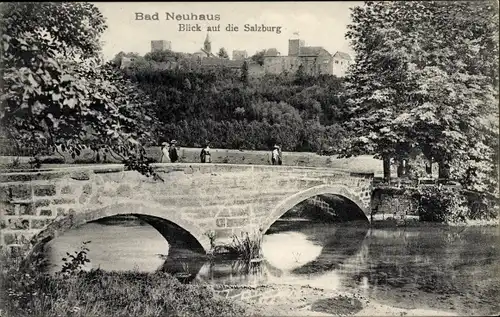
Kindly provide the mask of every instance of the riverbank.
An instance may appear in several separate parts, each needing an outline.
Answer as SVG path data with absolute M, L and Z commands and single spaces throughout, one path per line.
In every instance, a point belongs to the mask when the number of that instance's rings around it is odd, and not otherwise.
M 461 227 L 500 227 L 500 218 L 488 219 L 467 219 L 462 222 L 455 222 L 445 223 L 435 222 L 421 221 L 418 216 L 409 216 L 402 219 L 390 217 L 383 219 L 372 217 L 374 218 L 370 225 L 371 227 L 376 229 L 385 228 L 394 228 L 405 227 L 409 228 L 428 227 L 446 228 Z
M 90 283 L 73 279 L 69 281 L 51 280 L 32 276 L 25 279 L 7 274 L 1 276 L 0 290 L 13 290 L 7 299 L 0 297 L 0 308 L 6 313 L 0 316 L 13 316 L 34 315 L 26 310 L 13 312 L 4 308 L 11 295 L 16 302 L 21 302 L 34 312 L 46 311 L 45 316 L 67 316 L 72 309 L 83 311 L 75 316 L 119 316 L 111 311 L 115 309 L 122 315 L 133 316 L 163 314 L 167 311 L 188 311 L 187 316 L 196 315 L 196 310 L 191 310 L 191 301 L 201 301 L 200 307 L 207 310 L 207 316 L 216 315 L 223 309 L 223 316 L 249 315 L 272 316 L 326 316 L 347 315 L 370 316 L 412 316 L 477 315 L 482 312 L 487 315 L 499 305 L 494 303 L 500 290 L 499 280 L 491 277 L 497 269 L 498 258 L 494 243 L 498 235 L 488 236 L 479 241 L 477 235 L 469 235 L 471 230 L 450 227 L 446 238 L 434 234 L 443 224 L 435 224 L 426 231 L 406 230 L 380 230 L 370 233 L 365 240 L 372 241 L 366 248 L 354 247 L 356 254 L 363 253 L 364 261 L 355 261 L 356 272 L 368 269 L 373 270 L 370 274 L 350 275 L 349 280 L 370 290 L 370 295 L 349 294 L 305 286 L 284 285 L 248 286 L 215 285 L 215 291 L 222 294 L 223 298 L 213 297 L 208 285 L 183 285 L 176 282 L 163 282 L 155 279 L 173 279 L 169 274 L 126 272 L 122 273 L 104 272 L 90 279 Z M 323 278 L 317 268 L 330 267 L 337 257 L 323 257 L 312 268 L 311 273 L 316 272 L 323 281 L 320 287 L 331 288 L 336 281 L 332 276 Z M 346 231 L 336 230 L 341 233 L 336 235 L 325 227 L 318 227 L 320 232 L 331 232 L 331 238 L 319 236 L 321 241 L 338 241 L 337 237 L 346 237 Z M 151 245 L 142 231 L 135 236 L 127 226 L 123 232 L 127 232 L 133 241 L 142 236 L 142 245 Z M 279 249 L 276 244 L 271 250 L 286 250 L 286 245 L 300 246 L 300 240 L 291 240 L 289 235 Z M 115 257 L 114 261 L 121 262 L 131 258 L 129 254 Z M 294 255 L 299 248 L 289 250 L 277 256 Z M 400 262 L 409 255 L 420 258 L 420 260 Z M 350 246 L 356 245 L 356 239 L 350 239 L 344 243 Z M 108 237 L 102 236 L 103 244 L 113 244 Z M 48 293 L 47 299 L 40 301 L 38 294 Z M 3 282 L 6 277 L 10 279 L 11 288 Z M 364 275 L 369 279 L 367 285 L 362 285 Z M 373 258 L 377 254 L 377 260 L 367 262 L 366 257 Z M 477 283 L 489 283 L 488 287 L 480 287 Z M 341 246 L 335 243 L 330 249 L 337 249 Z M 248 291 L 245 295 L 238 293 L 240 289 Z M 301 283 L 313 285 L 310 281 L 301 280 Z M 425 239 L 416 239 L 419 232 Z M 488 240 L 493 242 L 491 246 L 483 243 Z M 344 267 L 350 265 L 349 261 L 343 261 Z M 464 261 L 457 260 L 457 256 L 463 257 Z M 109 247 L 116 254 L 117 248 Z M 236 312 L 232 305 L 240 307 Z M 429 261 L 437 266 L 428 266 Z M 204 275 L 195 269 L 195 274 Z M 219 310 L 214 310 L 213 305 L 217 305 Z M 469 266 L 471 260 L 477 264 Z M 115 236 L 125 236 L 114 232 Z M 4 262 L 0 258 L 0 268 Z M 289 279 L 281 283 L 291 283 Z M 482 252 L 473 252 L 479 248 Z M 221 274 L 222 270 L 213 273 Z
M 112 272 L 96 270 L 88 272 L 81 272 L 73 276 L 25 275 L 21 276 L 5 275 L 6 271 L 2 271 L 2 285 L 0 310 L 3 316 L 138 316 L 230 316 L 343 316 L 347 315 L 362 316 L 450 316 L 457 315 L 452 312 L 422 309 L 404 309 L 373 302 L 363 296 L 304 286 L 286 285 L 247 286 L 182 284 L 169 274 L 162 273 Z
M 110 272 L 95 270 L 88 272 L 80 272 L 67 276 L 54 276 L 33 271 L 29 273 L 14 270 L 2 269 L 1 275 L 0 302 L 0 316 L 7 316 L 103 316 L 184 316 L 249 316 L 248 311 L 239 303 L 214 295 L 213 291 L 207 286 L 181 284 L 178 280 L 166 273 Z
M 248 312 L 254 316 L 344 316 L 348 315 L 355 316 L 456 316 L 457 312 L 434 309 L 415 309 L 401 308 L 372 301 L 359 294 L 353 294 L 306 286 L 284 285 L 244 286 L 214 285 L 217 295 L 244 303 Z

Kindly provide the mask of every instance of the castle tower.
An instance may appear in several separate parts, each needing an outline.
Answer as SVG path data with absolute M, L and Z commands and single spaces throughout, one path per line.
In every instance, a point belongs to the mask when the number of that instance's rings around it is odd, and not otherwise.
M 245 60 L 248 56 L 247 51 L 245 50 L 233 50 L 232 54 L 233 58 L 233 60 Z
M 295 33 L 293 34 L 297 36 L 296 38 L 289 39 L 289 43 L 288 56 L 298 56 L 300 52 L 300 48 L 306 45 L 304 41 L 299 39 L 298 37 L 298 33 Z
M 152 40 L 151 43 L 151 52 L 160 51 L 171 50 L 172 48 L 171 42 L 170 41 L 162 40 Z
M 208 33 L 207 32 L 206 40 L 205 38 L 204 45 L 204 49 L 207 53 L 211 53 L 211 41 L 210 41 Z

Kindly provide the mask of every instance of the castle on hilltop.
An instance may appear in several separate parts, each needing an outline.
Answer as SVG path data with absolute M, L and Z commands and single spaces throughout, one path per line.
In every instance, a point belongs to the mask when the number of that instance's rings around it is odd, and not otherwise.
M 288 52 L 288 56 L 281 56 L 279 52 L 274 48 L 266 50 L 264 54 L 264 63 L 263 65 L 265 73 L 271 74 L 292 73 L 296 73 L 301 65 L 305 73 L 312 76 L 316 76 L 324 74 L 333 75 L 340 77 L 344 76 L 348 68 L 352 64 L 352 60 L 349 54 L 338 51 L 333 55 L 321 46 L 305 46 L 305 41 L 298 39 L 289 39 Z
M 282 56 L 276 48 L 270 48 L 265 50 L 260 64 L 250 58 L 245 50 L 234 50 L 232 59 L 220 57 L 212 52 L 212 44 L 208 34 L 207 34 L 202 48 L 193 54 L 181 53 L 186 59 L 199 66 L 204 68 L 217 67 L 227 67 L 233 69 L 242 69 L 244 63 L 247 62 L 249 75 L 253 77 L 258 77 L 267 74 L 293 74 L 297 72 L 301 66 L 304 73 L 312 76 L 327 75 L 336 75 L 338 78 L 344 76 L 348 68 L 352 64 L 352 60 L 349 54 L 338 51 L 334 54 L 329 53 L 327 50 L 320 46 L 306 46 L 305 41 L 298 39 L 289 39 L 288 51 L 288 55 Z M 170 41 L 159 40 L 151 41 L 151 51 L 154 52 L 167 50 L 172 51 L 172 46 Z M 178 63 L 173 57 L 172 61 L 163 62 L 160 68 L 165 69 L 171 69 L 179 67 Z M 123 57 L 121 67 L 125 68 L 132 64 L 133 60 Z
M 198 51 L 192 54 L 192 58 L 193 57 L 198 60 L 198 64 L 202 67 L 213 67 L 222 66 L 234 69 L 241 69 L 246 59 L 234 59 L 234 51 L 233 54 L 233 61 L 227 58 L 223 58 L 216 55 L 212 52 L 211 41 L 207 33 L 204 43 L 203 47 Z

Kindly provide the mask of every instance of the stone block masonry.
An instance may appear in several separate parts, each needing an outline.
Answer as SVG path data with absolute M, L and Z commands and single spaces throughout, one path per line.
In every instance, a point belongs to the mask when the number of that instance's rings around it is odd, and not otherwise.
M 110 216 L 127 214 L 143 216 L 150 220 L 165 238 L 171 243 L 190 235 L 203 251 L 210 252 L 209 232 L 214 232 L 216 245 L 226 242 L 233 234 L 250 233 L 262 229 L 263 233 L 290 208 L 311 197 L 324 194 L 336 194 L 352 200 L 369 219 L 373 174 L 351 173 L 347 171 L 315 167 L 180 163 L 176 164 L 156 164 L 155 169 L 165 182 L 157 181 L 133 171 L 125 171 L 122 165 L 106 165 L 69 167 L 36 172 L 0 172 L 0 246 L 33 251 L 61 233 L 90 221 Z M 169 226 L 170 230 L 161 230 L 162 221 Z M 180 235 L 181 230 L 188 235 Z
M 404 193 L 403 191 L 395 189 L 389 189 L 379 188 L 372 193 L 372 214 L 373 220 L 392 220 L 398 222 L 403 222 L 406 220 L 415 219 L 419 219 L 418 206 L 418 201 Z

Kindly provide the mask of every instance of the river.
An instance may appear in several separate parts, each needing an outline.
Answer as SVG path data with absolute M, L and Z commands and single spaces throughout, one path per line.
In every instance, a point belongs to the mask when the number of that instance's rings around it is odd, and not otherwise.
M 191 274 L 190 282 L 245 284 L 297 284 L 357 293 L 381 303 L 405 309 L 436 309 L 468 315 L 493 314 L 500 312 L 500 272 L 499 227 L 452 227 L 427 225 L 411 228 L 371 228 L 347 223 L 327 224 L 306 221 L 280 220 L 272 226 L 263 239 L 262 250 L 265 261 L 251 268 L 237 261 L 226 259 L 211 261 L 205 259 L 165 257 L 168 253 L 168 244 L 162 236 L 149 225 L 136 222 L 111 224 L 91 223 L 70 231 L 48 243 L 46 256 L 49 260 L 51 271 L 59 270 L 66 252 L 77 250 L 83 241 L 90 241 L 88 257 L 91 261 L 87 267 L 108 270 L 135 270 L 143 272 L 165 270 L 173 274 Z

